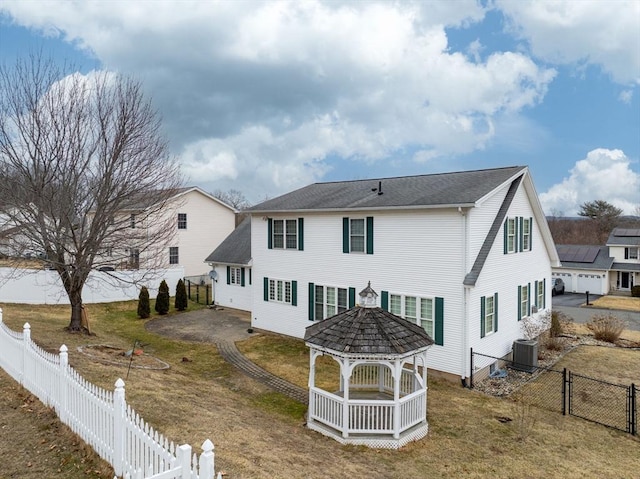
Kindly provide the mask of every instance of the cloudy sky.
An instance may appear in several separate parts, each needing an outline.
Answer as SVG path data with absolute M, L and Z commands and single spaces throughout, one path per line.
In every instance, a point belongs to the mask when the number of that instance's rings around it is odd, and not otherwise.
M 0 61 L 13 63 L 17 57 L 39 49 L 61 61 L 72 60 L 83 74 L 101 68 L 132 75 L 141 81 L 162 116 L 173 153 L 180 159 L 189 183 L 209 191 L 239 189 L 253 204 L 313 182 L 385 177 L 528 164 L 546 212 L 574 215 L 582 202 L 603 198 L 632 214 L 640 204 L 640 1 L 523 1 L 517 0 L 394 1 L 138 1 L 0 0 Z

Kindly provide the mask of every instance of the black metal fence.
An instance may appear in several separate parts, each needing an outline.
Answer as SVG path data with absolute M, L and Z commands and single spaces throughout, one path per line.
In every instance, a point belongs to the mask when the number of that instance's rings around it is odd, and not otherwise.
M 566 415 L 570 415 L 636 435 L 638 434 L 638 419 L 637 388 L 635 384 L 624 386 L 574 373 L 566 369 L 560 370 L 529 365 L 525 368 L 509 359 L 494 357 L 471 351 L 471 374 L 468 386 L 498 397 L 516 396 L 529 404 Z
M 187 291 L 187 295 L 189 300 L 194 301 L 201 304 L 209 305 L 211 301 L 212 297 L 211 292 L 211 284 L 207 282 L 199 281 L 192 281 L 189 279 L 185 279 L 185 286 Z

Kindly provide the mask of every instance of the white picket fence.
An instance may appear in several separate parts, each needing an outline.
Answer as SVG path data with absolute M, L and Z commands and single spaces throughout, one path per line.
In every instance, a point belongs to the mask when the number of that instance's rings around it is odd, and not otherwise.
M 5 371 L 46 405 L 54 409 L 61 421 L 67 425 L 113 467 L 116 475 L 125 479 L 213 479 L 215 474 L 214 461 L 214 446 L 208 438 L 202 445 L 202 452 L 199 458 L 189 445 L 176 446 L 148 425 L 125 401 L 124 380 L 118 378 L 113 392 L 102 389 L 88 382 L 68 364 L 68 350 L 64 344 L 56 355 L 43 350 L 31 340 L 30 324 L 26 323 L 22 332 L 15 332 L 3 323 L 0 308 L 0 365 Z M 217 479 L 223 478 L 219 473 Z

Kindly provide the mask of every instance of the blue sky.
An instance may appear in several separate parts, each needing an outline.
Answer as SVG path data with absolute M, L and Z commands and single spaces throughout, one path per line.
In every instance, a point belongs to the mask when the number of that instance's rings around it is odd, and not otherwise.
M 499 1 L 360 2 L 284 1 L 260 2 L 137 1 L 0 1 L 0 61 L 11 63 L 17 58 L 39 48 L 59 61 L 71 60 L 83 74 L 95 69 L 114 70 L 138 78 L 162 115 L 172 151 L 180 160 L 188 182 L 209 191 L 239 189 L 254 203 L 314 182 L 397 176 L 528 164 L 546 213 L 575 214 L 580 203 L 602 198 L 632 214 L 640 205 L 640 1 Z

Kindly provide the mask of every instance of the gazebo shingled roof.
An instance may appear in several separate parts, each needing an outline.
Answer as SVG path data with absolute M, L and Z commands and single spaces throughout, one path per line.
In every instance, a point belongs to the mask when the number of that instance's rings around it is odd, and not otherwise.
M 357 306 L 307 327 L 304 338 L 306 342 L 322 348 L 350 355 L 402 355 L 431 346 L 434 342 L 423 328 L 378 307 L 367 307 Z

